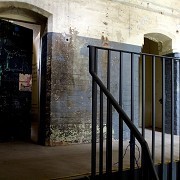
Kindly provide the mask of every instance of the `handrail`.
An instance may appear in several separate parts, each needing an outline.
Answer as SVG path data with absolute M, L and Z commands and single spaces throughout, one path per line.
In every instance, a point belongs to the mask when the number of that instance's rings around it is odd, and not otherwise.
M 97 48 L 103 50 L 108 50 L 116 52 L 128 53 L 132 53 L 138 55 L 155 56 L 153 57 L 162 58 L 171 59 L 180 60 L 180 57 L 174 57 L 172 58 L 171 56 L 157 55 L 149 53 L 145 53 L 132 51 L 122 50 L 115 49 L 103 47 L 95 46 L 88 45 L 87 47 L 89 48 L 92 47 Z
M 124 121 L 126 124 L 130 129 L 134 135 L 141 145 L 142 149 L 146 155 L 146 157 L 149 162 L 149 168 L 151 169 L 153 177 L 155 180 L 159 180 L 159 178 L 157 174 L 150 154 L 150 149 L 149 151 L 148 145 L 146 141 L 140 133 L 136 127 L 131 121 L 130 119 L 121 107 L 117 102 L 112 95 L 107 89 L 102 82 L 94 72 L 90 72 L 93 78 L 102 90 L 104 93 L 108 98 L 114 107 L 121 116 Z
M 159 180 L 159 178 L 155 169 L 154 164 L 153 166 L 153 161 L 150 154 L 150 149 L 149 151 L 148 145 L 146 141 L 140 133 L 136 127 L 130 119 L 125 112 L 118 103 L 107 88 L 105 86 L 94 71 L 94 62 L 90 57 L 90 62 L 89 71 L 92 76 L 93 79 L 98 86 L 99 84 L 99 86 L 103 92 L 107 97 L 110 102 L 114 107 L 116 110 L 121 116 L 123 120 L 129 128 L 141 145 L 143 153 L 144 153 L 148 164 L 148 166 L 152 174 L 151 174 L 154 180 Z M 101 47 L 91 46 L 87 46 L 91 49 L 93 47 L 102 49 Z M 109 50 L 110 49 L 104 48 L 105 49 Z

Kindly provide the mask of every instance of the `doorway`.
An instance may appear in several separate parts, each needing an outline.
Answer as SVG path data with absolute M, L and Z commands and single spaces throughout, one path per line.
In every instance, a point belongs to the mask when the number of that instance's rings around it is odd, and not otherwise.
M 30 140 L 31 134 L 31 110 L 32 88 L 32 58 L 33 32 L 32 30 L 12 23 L 4 20 L 0 20 L 0 118 L 0 141 L 19 140 Z
M 152 58 L 151 56 L 147 56 L 146 59 L 146 65 L 145 70 L 146 68 L 145 81 L 146 82 L 145 87 L 146 91 L 145 92 L 145 103 L 146 107 L 145 112 L 145 120 L 146 120 L 145 124 L 146 128 L 151 128 L 152 126 Z M 155 125 L 156 129 L 161 129 L 162 125 L 162 106 L 160 102 L 160 101 L 162 97 L 162 66 L 161 59 L 156 57 L 155 66 L 156 67 L 155 70 L 155 96 L 156 116 Z M 142 53 L 146 53 L 150 54 L 159 55 L 159 45 L 157 41 L 154 41 L 148 38 L 144 38 L 144 44 L 142 49 Z
M 142 52 L 145 53 L 156 55 L 163 55 L 165 56 L 172 52 L 172 39 L 165 35 L 160 33 L 149 33 L 144 35 L 144 43 L 142 48 Z M 155 61 L 155 89 L 155 103 L 155 127 L 156 129 L 161 131 L 162 125 L 162 62 L 161 58 L 156 56 Z M 152 126 L 152 97 L 152 56 L 146 56 L 145 69 L 145 98 L 145 127 L 147 128 L 151 128 Z M 168 70 L 166 76 L 165 74 L 167 80 L 167 74 L 169 74 L 171 70 Z M 142 77 L 142 73 L 140 70 L 140 80 Z M 140 60 L 140 68 L 142 65 L 142 60 Z M 140 81 L 140 90 L 142 87 L 142 85 Z M 167 100 L 164 104 L 168 104 Z M 167 88 L 166 86 L 166 90 L 167 92 Z

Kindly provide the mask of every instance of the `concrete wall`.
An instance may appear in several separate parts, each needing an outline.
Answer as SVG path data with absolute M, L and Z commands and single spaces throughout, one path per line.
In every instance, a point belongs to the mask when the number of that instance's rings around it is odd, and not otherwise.
M 162 0 L 158 2 L 151 0 L 147 1 L 135 0 L 112 0 L 97 0 L 94 2 L 82 0 L 72 0 L 74 1 L 66 0 L 62 1 L 54 0 L 51 1 L 47 0 L 19 0 L 21 1 L 13 0 L 7 5 L 8 0 L 1 1 L 1 8 L 6 7 L 11 7 L 8 12 L 13 13 L 13 7 L 17 6 L 21 8 L 28 9 L 36 12 L 48 18 L 48 32 L 70 33 L 70 29 L 76 29 L 79 36 L 100 39 L 102 35 L 107 36 L 109 40 L 117 42 L 142 45 L 144 34 L 151 32 L 159 32 L 168 36 L 173 39 L 173 49 L 178 48 L 177 44 L 180 38 L 178 33 L 179 29 L 179 12 L 178 7 L 180 6 L 178 0 L 174 0 L 170 2 L 166 0 Z
M 166 108 L 165 115 L 165 132 L 170 134 L 171 133 L 172 113 L 171 95 L 171 81 L 172 83 L 171 77 L 171 73 L 169 73 L 171 68 L 171 62 L 170 60 L 166 60 L 165 65 L 165 92 L 166 96 L 165 107 Z M 174 129 L 173 133 L 176 135 L 180 135 L 180 118 L 179 120 L 180 114 L 179 107 L 180 103 L 179 92 L 179 82 L 180 84 L 179 75 L 180 77 L 179 68 L 179 60 L 175 60 L 174 63 L 174 109 L 173 107 L 174 113 L 174 120 L 173 118 L 174 124 Z M 167 56 L 179 58 L 180 56 L 180 54 L 178 53 L 174 53 L 172 54 L 168 54 Z
M 151 0 L 147 1 L 133 0 L 128 1 L 124 0 L 98 0 L 94 1 L 76 0 L 72 1 L 68 0 L 61 1 L 57 0 L 18 0 L 9 0 L 0 1 L 1 6 L 0 17 L 6 10 L 10 15 L 15 13 L 14 18 L 23 18 L 17 15 L 27 11 L 24 17 L 27 21 L 29 17 L 37 23 L 36 17 L 40 14 L 47 19 L 47 30 L 45 48 L 44 54 L 42 56 L 42 61 L 46 63 L 46 75 L 42 78 L 46 78 L 45 89 L 46 91 L 44 95 L 45 99 L 45 106 L 44 111 L 46 114 L 43 119 L 45 130 L 44 134 L 47 144 L 51 142 L 85 142 L 90 136 L 90 120 L 91 116 L 90 112 L 91 104 L 91 91 L 90 87 L 91 79 L 88 72 L 88 51 L 86 47 L 88 44 L 103 45 L 102 38 L 108 39 L 109 47 L 114 47 L 114 43 L 124 43 L 133 45 L 142 46 L 144 39 L 144 34 L 155 32 L 161 33 L 167 35 L 172 41 L 172 49 L 167 48 L 166 51 L 172 52 L 179 51 L 178 41 L 180 42 L 179 30 L 180 4 L 179 0 L 173 0 L 169 2 L 168 0 L 157 1 Z M 122 46 L 119 44 L 119 49 Z M 36 16 L 32 13 L 35 12 Z M 44 19 L 42 17 L 38 19 Z
M 60 141 L 58 142 L 85 143 L 91 141 L 91 79 L 88 70 L 89 55 L 87 45 L 96 45 L 101 46 L 104 42 L 100 40 L 82 37 L 73 35 L 73 39 L 68 40 L 63 34 L 52 33 L 52 49 L 53 53 L 51 67 L 55 69 L 52 73 L 51 92 L 51 127 L 50 131 L 52 132 L 51 137 L 52 142 Z M 131 115 L 131 72 L 130 74 L 131 67 L 130 54 L 123 54 L 123 92 L 123 108 L 130 117 Z M 118 101 L 119 95 L 119 53 L 113 53 L 111 57 L 111 92 Z M 139 114 L 139 86 L 138 77 L 139 57 L 135 56 L 134 60 L 135 72 L 135 115 L 134 120 L 136 125 L 138 124 Z M 106 77 L 107 73 L 106 69 L 107 65 L 107 59 L 106 52 L 101 52 L 98 59 L 99 65 L 98 73 L 103 82 L 106 84 Z M 138 46 L 112 42 L 106 42 L 111 47 L 118 49 L 140 52 L 141 48 Z M 113 126 L 114 138 L 118 140 L 118 116 L 116 112 L 113 112 Z M 128 138 L 128 128 L 124 125 L 124 134 L 125 138 Z M 106 125 L 106 121 L 104 119 L 104 126 Z

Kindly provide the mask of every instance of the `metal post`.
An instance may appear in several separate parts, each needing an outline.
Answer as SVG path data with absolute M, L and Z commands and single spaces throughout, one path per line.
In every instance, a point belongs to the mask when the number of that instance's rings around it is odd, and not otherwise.
M 134 124 L 134 55 L 135 54 L 131 53 L 131 120 Z M 131 178 L 134 179 L 134 175 L 135 161 L 135 140 L 134 136 L 132 132 L 130 132 L 130 164 Z
M 155 109 L 156 109 L 155 100 L 156 96 L 155 98 L 155 74 L 156 76 L 155 72 L 156 74 L 155 60 L 155 56 L 152 56 L 152 158 L 154 162 L 155 160 L 155 112 L 156 114 Z
M 111 175 L 112 171 L 112 106 L 108 98 L 107 101 L 107 137 L 106 144 L 107 142 L 106 147 L 106 171 L 109 177 Z M 110 92 L 110 83 L 111 67 L 110 69 L 111 65 L 110 63 L 111 57 L 111 52 L 112 51 L 108 50 L 107 69 L 107 88 Z
M 142 135 L 145 139 L 145 108 L 146 110 L 145 105 L 145 86 L 146 80 L 145 82 L 146 74 L 146 64 L 145 59 L 146 61 L 146 56 L 144 55 L 142 55 Z M 141 157 L 142 169 L 142 180 L 143 180 L 146 174 L 145 170 L 146 172 L 145 156 L 143 149 L 142 150 L 142 154 L 141 152 L 142 159 Z
M 100 177 L 102 176 L 103 172 L 103 92 L 100 88 L 100 133 L 99 148 L 99 173 Z
M 91 175 L 93 179 L 96 175 L 96 134 L 97 118 L 97 84 L 93 78 L 92 83 L 92 141 L 91 162 Z M 90 72 L 92 71 L 97 72 L 97 57 L 96 48 L 94 47 L 89 47 L 89 54 L 90 62 L 89 69 L 90 67 Z
M 165 157 L 164 159 L 165 153 L 165 147 L 164 149 L 165 141 L 165 102 L 166 98 L 165 91 L 165 58 L 162 58 L 162 140 L 161 155 L 161 162 L 162 166 L 161 171 L 161 176 L 162 178 L 160 179 L 164 180 L 165 178 Z
M 119 174 L 119 178 L 122 178 L 123 166 L 123 120 L 120 114 L 119 116 L 119 157 L 118 166 Z M 122 63 L 123 58 L 121 57 L 123 57 L 123 53 L 121 51 L 120 53 L 120 62 L 119 66 L 120 64 L 119 69 L 120 73 L 119 74 L 119 104 L 122 108 L 122 95 L 123 91 L 122 93 L 123 87 L 123 61 Z
M 171 62 L 171 162 L 170 175 L 171 179 L 174 179 L 175 178 L 174 173 L 175 175 L 173 166 L 174 160 L 174 60 L 172 57 Z
M 142 56 L 142 135 L 145 139 L 145 85 L 146 71 L 145 57 L 147 56 L 143 55 Z

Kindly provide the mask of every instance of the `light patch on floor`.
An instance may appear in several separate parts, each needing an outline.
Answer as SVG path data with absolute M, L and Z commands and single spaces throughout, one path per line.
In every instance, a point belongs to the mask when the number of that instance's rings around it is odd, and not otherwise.
M 29 143 L 17 142 L 9 142 L 7 143 L 0 143 L 0 179 L 7 180 L 15 179 L 18 180 L 26 179 L 27 180 L 35 180 L 58 179 L 56 178 L 65 179 L 72 179 L 78 176 L 84 176 L 90 174 L 91 160 L 91 144 L 72 145 L 68 145 L 51 147 L 47 147 Z M 156 158 L 155 162 L 159 163 L 161 159 L 161 133 L 156 131 L 156 138 L 155 151 L 156 153 L 155 158 Z M 124 168 L 129 168 L 129 141 L 124 141 L 124 159 L 123 164 Z M 113 170 L 117 169 L 118 161 L 118 141 L 113 141 Z M 166 134 L 165 147 L 165 157 L 166 161 L 170 161 L 170 135 Z M 179 160 L 179 136 L 174 136 L 174 159 Z M 151 131 L 146 129 L 146 138 L 147 142 L 151 145 Z M 139 166 L 140 166 L 139 153 L 138 148 L 140 149 L 139 143 L 136 143 L 136 158 Z M 97 158 L 98 156 L 98 148 L 99 144 L 97 144 Z M 104 150 L 104 159 L 105 157 L 105 148 Z M 125 153 L 127 147 L 127 151 L 125 155 Z M 105 160 L 104 162 L 104 168 L 105 166 Z M 98 162 L 97 165 L 98 168 Z

